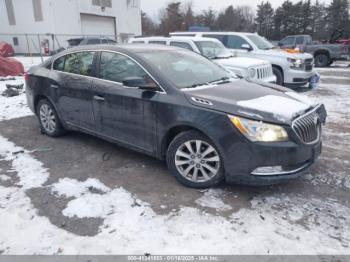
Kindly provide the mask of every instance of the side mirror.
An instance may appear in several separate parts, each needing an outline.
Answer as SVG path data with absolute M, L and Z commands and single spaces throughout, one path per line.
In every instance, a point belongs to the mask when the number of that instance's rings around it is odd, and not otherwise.
M 123 80 L 122 84 L 127 87 L 131 87 L 140 89 L 145 90 L 151 91 L 155 91 L 157 90 L 157 86 L 154 82 L 152 83 L 148 83 L 141 77 L 128 77 Z
M 241 50 L 242 49 L 249 51 L 252 51 L 254 49 L 248 44 L 242 44 L 241 46 Z

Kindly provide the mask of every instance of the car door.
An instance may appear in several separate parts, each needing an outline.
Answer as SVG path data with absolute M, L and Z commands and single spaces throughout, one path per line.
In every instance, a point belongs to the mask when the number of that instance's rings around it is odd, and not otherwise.
M 159 94 L 153 91 L 147 91 L 132 87 L 127 87 L 122 84 L 123 80 L 132 77 L 140 77 L 154 82 L 141 66 L 129 57 L 119 53 L 106 51 L 100 53 L 99 64 L 98 68 L 99 72 L 99 79 L 94 79 L 92 87 L 93 93 L 93 108 L 99 133 L 112 139 L 117 140 L 149 152 L 154 151 L 155 147 L 156 125 L 155 117 L 156 113 L 156 98 Z
M 66 55 L 55 60 L 53 66 L 53 73 L 51 87 L 53 87 L 55 94 L 55 99 L 62 119 L 69 124 L 82 128 L 90 130 L 95 130 L 95 122 L 92 109 L 92 96 L 91 89 L 92 79 L 91 77 L 94 73 L 94 66 L 95 52 L 84 51 L 82 52 L 77 52 Z

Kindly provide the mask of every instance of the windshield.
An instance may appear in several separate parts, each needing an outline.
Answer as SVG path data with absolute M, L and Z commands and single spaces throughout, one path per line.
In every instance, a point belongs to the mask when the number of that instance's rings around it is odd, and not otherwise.
M 204 57 L 193 52 L 183 51 L 160 51 L 155 52 L 149 52 L 139 53 L 139 55 L 149 62 L 152 65 L 158 68 L 166 78 L 168 78 L 178 89 L 189 88 L 193 88 L 218 81 L 228 81 L 233 75 L 218 65 L 212 62 Z
M 274 46 L 272 44 L 262 37 L 258 35 L 247 35 L 248 39 L 249 39 L 255 44 L 258 49 L 266 50 L 274 48 Z
M 232 55 L 230 51 L 226 49 L 224 45 L 222 43 L 213 41 L 194 41 L 199 50 L 202 55 L 210 59 L 221 58 L 225 58 L 232 57 Z

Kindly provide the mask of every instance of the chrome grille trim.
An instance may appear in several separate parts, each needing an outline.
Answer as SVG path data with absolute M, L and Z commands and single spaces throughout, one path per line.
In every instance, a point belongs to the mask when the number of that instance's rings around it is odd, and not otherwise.
M 272 71 L 272 67 L 269 65 L 264 65 L 262 66 L 256 67 L 256 71 L 257 73 L 256 78 L 259 79 L 264 79 L 273 75 Z
M 305 144 L 314 144 L 318 142 L 320 138 L 321 132 L 321 123 L 320 118 L 316 111 L 321 106 L 318 106 L 309 112 L 295 119 L 292 123 L 292 128 L 294 132 L 300 140 L 302 142 Z

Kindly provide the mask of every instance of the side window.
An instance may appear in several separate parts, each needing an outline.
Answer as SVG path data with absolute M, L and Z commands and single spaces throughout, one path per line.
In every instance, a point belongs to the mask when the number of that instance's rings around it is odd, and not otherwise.
M 64 64 L 64 71 L 70 73 L 78 74 L 86 76 L 90 76 L 92 72 L 93 61 L 95 52 L 78 52 L 80 53 L 76 53 L 70 54 L 66 56 L 66 60 Z
M 101 52 L 100 67 L 99 77 L 103 79 L 121 83 L 127 78 L 134 77 L 139 77 L 144 79 L 148 83 L 154 83 L 152 79 L 148 75 L 139 65 L 129 58 L 120 54 L 109 52 Z
M 134 41 L 131 43 L 136 44 L 144 44 L 146 42 L 142 41 Z
M 233 35 L 229 35 L 227 38 L 227 45 L 226 43 L 227 48 L 234 49 L 242 49 L 242 45 L 245 44 L 250 44 L 247 41 L 242 38 L 243 37 Z
M 300 36 L 296 38 L 296 45 L 300 45 L 303 44 L 304 40 L 304 37 Z
M 153 44 L 166 45 L 166 41 L 149 41 L 149 44 Z
M 63 71 L 64 69 L 64 65 L 66 56 L 63 56 L 55 60 L 53 65 L 53 69 L 59 71 Z
M 193 51 L 193 49 L 190 44 L 183 42 L 178 42 L 172 41 L 170 44 L 170 46 L 175 46 L 181 48 L 187 49 L 191 51 Z
M 289 37 L 285 38 L 282 42 L 283 45 L 294 45 L 294 39 L 295 41 L 294 37 Z
M 220 35 L 208 34 L 204 34 L 203 37 L 213 38 L 218 40 L 224 44 L 225 44 L 225 35 Z

